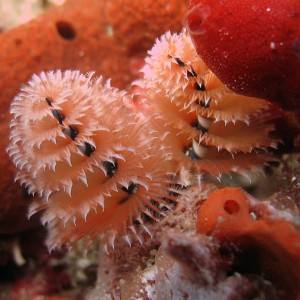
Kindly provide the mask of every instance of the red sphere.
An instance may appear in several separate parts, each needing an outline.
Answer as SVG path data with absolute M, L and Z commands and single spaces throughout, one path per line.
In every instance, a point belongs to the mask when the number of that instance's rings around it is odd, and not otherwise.
M 198 53 L 217 76 L 230 88 L 236 92 L 250 96 L 263 98 L 278 103 L 284 108 L 291 110 L 299 110 L 300 92 L 300 0 L 191 0 L 189 12 L 187 18 L 187 24 Z

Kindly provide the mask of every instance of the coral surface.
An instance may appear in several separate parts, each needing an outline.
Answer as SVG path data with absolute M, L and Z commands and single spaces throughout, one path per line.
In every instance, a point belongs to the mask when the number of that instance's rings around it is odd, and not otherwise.
M 197 232 L 215 237 L 221 242 L 222 251 L 236 253 L 233 257 L 232 268 L 236 271 L 247 274 L 250 273 L 261 275 L 283 291 L 283 299 L 294 299 L 300 295 L 299 285 L 300 279 L 300 275 L 298 271 L 300 266 L 300 253 L 299 249 L 300 241 L 300 232 L 299 225 L 293 223 L 294 216 L 286 210 L 282 212 L 277 211 L 266 203 L 261 203 L 257 202 L 240 189 L 234 188 L 224 188 L 216 191 L 212 193 L 200 208 L 197 225 Z M 295 216 L 299 219 L 299 214 Z

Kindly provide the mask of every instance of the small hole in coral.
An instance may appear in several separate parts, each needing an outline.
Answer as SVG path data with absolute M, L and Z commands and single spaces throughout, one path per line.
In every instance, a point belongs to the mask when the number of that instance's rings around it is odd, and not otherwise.
M 20 39 L 16 39 L 15 41 L 15 45 L 18 47 L 22 45 L 22 40 Z
M 240 209 L 240 207 L 238 203 L 234 200 L 227 200 L 224 204 L 224 209 L 228 214 L 232 214 L 233 215 L 237 213 Z
M 70 23 L 63 21 L 59 21 L 56 23 L 56 27 L 58 32 L 61 37 L 67 40 L 71 40 L 75 38 L 76 34 L 76 32 L 72 25 Z

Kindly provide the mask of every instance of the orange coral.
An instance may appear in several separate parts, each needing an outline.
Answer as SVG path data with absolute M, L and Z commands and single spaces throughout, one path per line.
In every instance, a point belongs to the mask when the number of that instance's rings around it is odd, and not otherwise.
M 144 56 L 145 49 L 149 49 L 156 38 L 162 33 L 168 30 L 175 31 L 180 30 L 180 25 L 188 5 L 188 0 L 179 1 L 177 0 L 168 0 L 167 2 L 163 0 L 145 0 L 141 1 L 137 0 L 111 0 L 105 2 L 106 17 L 107 23 L 116 40 L 128 50 L 129 57 L 138 53 L 140 53 Z
M 298 227 L 289 221 L 274 215 L 266 204 L 258 203 L 253 200 L 244 192 L 237 188 L 226 188 L 213 192 L 203 204 L 199 211 L 197 226 L 197 232 L 213 236 L 219 240 L 223 249 L 228 248 L 235 253 L 235 258 L 233 258 L 233 270 L 245 273 L 257 273 L 264 276 L 286 292 L 288 296 L 284 299 L 294 299 L 296 295 L 300 296 L 300 291 L 299 287 L 300 277 L 299 271 L 300 265 L 300 231 Z

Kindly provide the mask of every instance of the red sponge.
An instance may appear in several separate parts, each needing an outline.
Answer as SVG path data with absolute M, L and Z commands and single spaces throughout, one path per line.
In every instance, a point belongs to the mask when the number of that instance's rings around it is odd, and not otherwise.
M 282 107 L 291 110 L 300 110 L 297 106 L 300 96 L 300 0 L 255 0 L 251 1 L 243 0 L 191 0 L 189 12 L 187 18 L 187 24 L 196 47 L 198 53 L 212 70 L 228 87 L 241 94 L 263 98 L 279 103 Z

